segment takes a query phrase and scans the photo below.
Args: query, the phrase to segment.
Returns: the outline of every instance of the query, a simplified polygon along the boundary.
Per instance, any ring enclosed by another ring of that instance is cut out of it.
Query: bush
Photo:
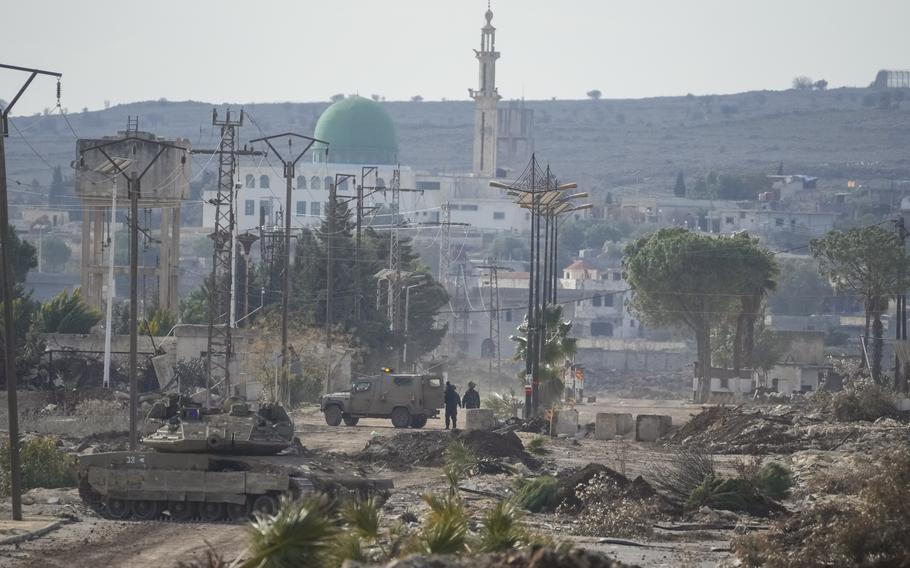
[[[690,496],[709,476],[713,476],[715,472],[713,457],[706,449],[698,446],[686,446],[675,449],[674,453],[668,464],[659,463],[654,465],[653,481],[656,488],[666,493],[672,499],[678,502],[685,502]]]
[[[892,396],[877,385],[869,384],[852,390],[846,390],[834,395],[831,402],[833,414],[838,421],[874,421],[879,418],[897,415],[897,409]]]
[[[686,504],[689,509],[697,509],[705,505],[714,509],[744,512],[758,516],[766,516],[772,513],[781,511],[782,507],[761,493],[751,481],[741,478],[724,478],[711,475],[705,479],[703,483],[692,492]]]
[[[559,503],[559,487],[556,479],[550,476],[543,476],[531,480],[520,478],[516,480],[516,490],[513,500],[515,504],[531,512],[539,512],[545,510],[553,510]]]
[[[20,448],[20,458],[22,477],[22,488],[26,490],[39,487],[48,488],[73,487],[76,483],[76,479],[73,459],[58,448],[56,439],[51,437],[36,437],[25,441]],[[10,478],[9,445],[8,440],[4,440],[0,446],[0,495],[7,497],[10,493]]]
[[[770,532],[739,537],[733,541],[733,550],[745,566],[765,566],[776,568],[815,566],[906,566],[910,553],[910,540],[907,536],[907,527],[910,523],[910,449],[902,448],[884,454],[877,468],[871,469],[857,501],[832,502],[827,500],[815,504],[806,510],[778,523]]]
[[[758,472],[754,482],[759,492],[764,495],[772,499],[781,500],[788,497],[793,486],[793,482],[792,475],[789,469],[776,462],[771,462],[763,466]]]

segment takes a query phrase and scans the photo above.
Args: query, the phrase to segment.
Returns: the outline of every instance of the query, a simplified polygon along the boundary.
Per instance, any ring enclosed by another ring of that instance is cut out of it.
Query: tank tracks
[[[184,523],[198,523],[245,524],[257,515],[272,515],[278,510],[280,494],[249,495],[245,504],[208,502],[136,500],[105,498],[94,490],[86,481],[82,480],[79,485],[79,493],[82,500],[90,509],[103,518],[114,520],[150,521]],[[288,493],[294,497],[314,492],[316,489],[311,480],[306,478],[291,478],[292,488]]]

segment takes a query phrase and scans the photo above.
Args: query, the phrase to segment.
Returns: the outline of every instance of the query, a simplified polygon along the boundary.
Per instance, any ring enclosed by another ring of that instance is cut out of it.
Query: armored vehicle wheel
[[[407,428],[411,423],[411,415],[407,408],[403,407],[395,407],[391,414],[391,419],[392,423],[395,428]]]
[[[105,504],[106,511],[108,516],[113,519],[119,520],[127,518],[130,513],[130,506],[125,500],[119,499],[108,499]]]
[[[421,415],[411,416],[411,427],[416,429],[423,428],[426,424],[428,420],[426,416]]]
[[[176,501],[168,503],[168,509],[171,519],[175,521],[185,521],[191,518],[195,512],[193,503],[185,501]]]
[[[359,417],[355,417],[348,414],[342,414],[342,418],[346,426],[356,426],[359,421]]]
[[[341,424],[343,416],[340,408],[336,405],[331,405],[326,408],[324,412],[325,418],[326,423],[331,426],[337,426]]]
[[[225,507],[223,503],[213,502],[204,502],[199,507],[199,514],[202,520],[209,522],[217,521],[223,518],[224,516]]]
[[[227,513],[229,518],[233,521],[243,521],[249,519],[249,513],[247,507],[245,503],[241,504],[233,503],[227,505]]]
[[[159,505],[157,502],[148,500],[140,500],[131,502],[131,509],[134,517],[139,520],[151,520],[157,517],[160,511]]]
[[[278,501],[273,495],[259,495],[253,500],[251,508],[252,512],[270,516],[276,514],[278,507]]]

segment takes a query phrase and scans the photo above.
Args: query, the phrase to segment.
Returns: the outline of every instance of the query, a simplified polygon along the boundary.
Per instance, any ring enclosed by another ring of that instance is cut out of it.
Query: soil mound
[[[374,437],[361,452],[359,458],[373,462],[381,461],[394,468],[405,469],[412,466],[439,467],[444,465],[445,451],[454,440],[461,440],[480,460],[499,461],[504,460],[521,462],[530,467],[535,468],[540,464],[525,451],[522,442],[514,432],[499,433],[482,431],[460,432],[438,431],[425,431],[413,432],[405,431],[390,437]]]
[[[740,407],[730,407],[718,406],[705,409],[677,431],[671,440],[686,445],[699,445],[713,453],[725,454],[734,453],[757,454],[780,453],[790,453],[804,448],[806,444],[798,429],[794,428],[794,414],[787,412],[771,413],[756,409],[747,411]]]

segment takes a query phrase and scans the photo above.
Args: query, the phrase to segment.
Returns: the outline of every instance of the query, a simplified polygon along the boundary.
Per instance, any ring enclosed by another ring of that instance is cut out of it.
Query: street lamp
[[[537,412],[539,405],[539,374],[545,331],[541,326],[543,309],[546,303],[551,280],[550,273],[555,260],[551,251],[549,236],[551,230],[550,211],[561,207],[570,196],[565,196],[564,191],[578,187],[575,183],[558,184],[548,167],[544,170],[539,169],[536,157],[532,155],[531,161],[523,176],[510,185],[495,180],[490,182],[490,187],[505,190],[507,195],[514,198],[519,206],[530,211],[531,227],[529,290],[527,324],[526,361],[525,417]],[[541,217],[545,220],[546,229],[543,256],[540,251]]]

